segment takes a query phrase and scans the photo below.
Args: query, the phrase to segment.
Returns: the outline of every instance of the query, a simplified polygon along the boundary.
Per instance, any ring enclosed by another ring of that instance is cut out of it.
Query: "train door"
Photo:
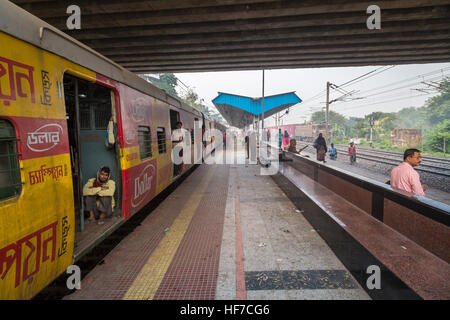
[[[170,118],[171,134],[171,136],[173,132],[176,128],[176,125],[178,121],[180,121],[180,113],[174,110],[169,110],[170,114]],[[182,170],[182,164],[180,165],[178,165],[174,163],[173,166],[173,177],[179,176],[181,174]],[[172,141],[172,149],[176,146],[176,142],[174,141]],[[182,156],[182,153],[179,155]]]
[[[69,75],[64,75],[64,91],[66,106],[66,116],[69,135],[70,155],[71,159],[77,231],[84,231],[85,216],[82,193],[83,185],[91,178],[96,177],[99,169],[103,166],[108,166],[111,170],[111,179],[116,182],[116,191],[114,195],[115,205],[114,213],[120,212],[121,196],[121,190],[120,186],[121,178],[120,168],[114,142],[116,138],[115,113],[113,106],[114,96],[111,90],[94,83],[83,80]]]

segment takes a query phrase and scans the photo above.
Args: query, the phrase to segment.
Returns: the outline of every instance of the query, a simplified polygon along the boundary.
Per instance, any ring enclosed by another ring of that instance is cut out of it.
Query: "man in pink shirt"
[[[418,166],[422,160],[421,155],[419,150],[415,149],[407,149],[404,153],[404,162],[392,170],[391,173],[390,185],[395,188],[423,196],[425,195],[424,192],[427,188],[427,186],[421,184],[419,175],[413,167]]]

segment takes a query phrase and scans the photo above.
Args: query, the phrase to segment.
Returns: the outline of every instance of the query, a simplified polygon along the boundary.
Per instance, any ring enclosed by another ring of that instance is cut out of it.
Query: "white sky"
[[[433,85],[432,81],[439,81],[444,76],[450,76],[450,63],[433,64],[399,65],[391,68],[379,66],[302,69],[278,69],[265,71],[265,96],[294,91],[304,102],[291,107],[289,114],[283,117],[283,124],[300,123],[305,120],[309,120],[312,113],[325,107],[326,96],[325,91],[327,81],[339,86],[349,81],[372,71],[377,70],[369,75],[367,79],[341,87],[348,92],[360,90],[349,97],[353,98],[366,97],[362,99],[354,100],[347,102],[337,102],[330,104],[330,110],[338,112],[347,117],[351,116],[362,117],[375,111],[390,112],[395,112],[409,106],[421,107],[427,99],[437,94],[435,91],[426,93],[413,89],[431,89],[428,85],[421,83],[423,81]],[[210,109],[217,112],[212,102],[219,92],[223,92],[253,97],[262,97],[262,70],[254,71],[240,71],[189,73],[179,73],[175,74],[183,83],[193,89]],[[339,97],[343,94],[331,88],[330,93],[330,101]],[[265,126],[275,125],[273,117],[265,120]],[[183,90],[178,89],[179,94],[183,94]],[[321,96],[316,95],[323,92]],[[318,98],[309,100],[314,97]]]

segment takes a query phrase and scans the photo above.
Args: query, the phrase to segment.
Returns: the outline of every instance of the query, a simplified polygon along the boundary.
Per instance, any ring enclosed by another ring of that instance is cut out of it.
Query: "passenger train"
[[[99,226],[86,226],[81,189],[88,179],[94,177],[101,166],[110,166],[111,178],[116,182],[115,203],[116,225],[126,221],[194,165],[184,164],[179,175],[174,176],[174,165],[171,160],[172,141],[171,135],[177,121],[181,121],[184,128],[193,132],[195,120],[201,123],[204,130],[215,128],[224,131],[224,126],[211,120],[199,111],[183,103],[43,21],[7,1],[0,1],[0,299],[28,299],[33,297],[74,263],[86,244],[90,245],[112,230]]]

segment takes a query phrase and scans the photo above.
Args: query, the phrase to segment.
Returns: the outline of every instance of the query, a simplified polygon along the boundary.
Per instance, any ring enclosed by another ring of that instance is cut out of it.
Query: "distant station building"
[[[422,133],[421,129],[403,129],[395,128],[391,133],[390,141],[391,145],[400,148],[419,148],[422,143]]]

